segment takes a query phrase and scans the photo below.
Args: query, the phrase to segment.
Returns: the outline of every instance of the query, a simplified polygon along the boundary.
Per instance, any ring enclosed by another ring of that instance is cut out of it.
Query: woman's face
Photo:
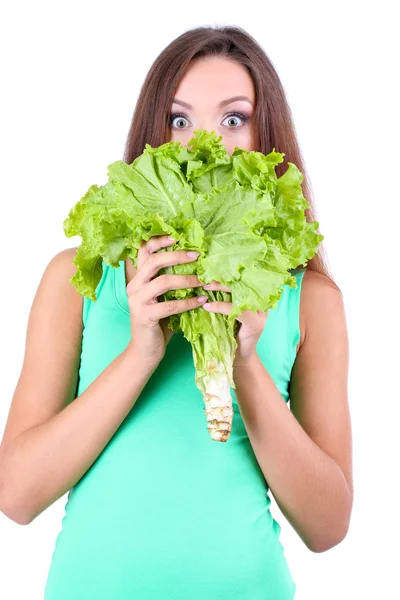
[[[219,57],[196,59],[190,68],[182,79],[176,91],[169,115],[170,129],[170,141],[178,141],[185,146],[193,136],[194,131],[198,129],[214,130],[218,136],[222,136],[222,142],[230,155],[236,146],[246,150],[255,150],[254,143],[252,121],[255,105],[255,91],[253,81],[246,68],[235,62]],[[238,96],[248,97],[248,99],[231,99]]]

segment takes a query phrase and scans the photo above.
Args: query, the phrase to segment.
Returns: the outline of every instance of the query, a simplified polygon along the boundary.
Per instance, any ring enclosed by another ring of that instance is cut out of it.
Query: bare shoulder
[[[315,326],[322,325],[328,318],[331,322],[336,320],[343,322],[344,316],[344,306],[342,293],[331,280],[328,276],[306,268],[303,278],[300,301],[300,341],[297,348],[298,351],[304,341],[308,331]]]
[[[55,276],[59,275],[63,280],[65,277],[70,278],[75,274],[77,268],[73,261],[76,255],[77,247],[72,247],[60,251],[51,258],[46,268],[45,273],[51,271]]]
[[[83,305],[83,297],[72,284],[70,280],[76,273],[77,267],[73,261],[76,255],[77,247],[62,250],[53,256],[46,267],[43,274],[36,293],[36,296],[40,299],[47,297],[48,302],[61,300],[60,296],[62,296],[64,308],[72,319],[80,322]]]
[[[70,280],[76,273],[77,267],[73,261],[76,255],[77,247],[64,249],[60,251],[52,257],[45,268],[38,286],[31,308],[30,319],[34,319],[38,323],[45,323],[44,312],[49,310],[53,313],[58,313],[61,307],[65,322],[76,325],[76,329],[80,329],[83,306],[83,297],[72,284]]]
[[[327,289],[333,290],[337,293],[341,293],[340,291],[331,280],[329,277],[316,271],[306,269],[303,278],[302,288],[313,291],[316,293],[326,293]]]

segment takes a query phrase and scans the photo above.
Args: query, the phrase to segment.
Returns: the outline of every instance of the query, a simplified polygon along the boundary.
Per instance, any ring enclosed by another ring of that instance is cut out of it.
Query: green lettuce
[[[79,293],[96,302],[95,290],[102,276],[102,263],[117,268],[120,261],[129,258],[136,269],[139,243],[156,235],[170,234],[178,240],[174,245],[160,251],[182,249],[199,251],[200,255],[196,261],[161,269],[158,273],[195,274],[205,284],[215,280],[229,287],[232,293],[194,288],[169,291],[162,296],[162,300],[181,299],[196,295],[208,295],[211,300],[232,301],[232,310],[229,316],[208,312],[201,307],[169,317],[169,328],[176,332],[181,331],[192,346],[196,385],[203,395],[209,431],[213,440],[225,441],[229,438],[233,413],[230,388],[236,388],[232,377],[234,355],[237,347],[236,337],[241,324],[236,319],[244,310],[265,311],[276,308],[285,284],[296,288],[296,279],[291,271],[314,256],[323,237],[317,231],[319,222],[306,222],[304,211],[309,205],[302,192],[303,175],[293,163],[288,162],[288,168],[280,178],[276,176],[275,167],[283,161],[284,154],[274,150],[267,155],[238,148],[230,155],[214,131],[197,130],[187,146],[168,141],[155,149],[146,143],[144,152],[129,165],[119,159],[108,166],[108,182],[103,186],[92,185],[71,210],[63,225],[66,237],[78,235],[83,239],[74,259],[77,270],[70,280]]]

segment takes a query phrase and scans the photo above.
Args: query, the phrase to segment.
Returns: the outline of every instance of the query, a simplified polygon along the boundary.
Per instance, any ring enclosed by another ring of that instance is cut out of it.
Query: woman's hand
[[[189,298],[159,302],[157,298],[169,290],[174,290],[199,287],[203,285],[195,275],[185,274],[166,274],[158,275],[158,271],[163,267],[192,262],[196,262],[199,252],[194,256],[188,256],[186,251],[182,250],[163,252],[157,250],[174,245],[174,240],[170,240],[167,235],[151,237],[148,241],[142,240],[138,252],[138,268],[133,278],[126,287],[131,320],[131,339],[129,346],[145,360],[156,367],[163,357],[168,343],[174,333],[168,328],[169,316],[198,308],[203,304],[207,297],[196,294]]]
[[[256,356],[256,346],[260,338],[264,328],[269,311],[265,312],[258,310],[256,314],[249,310],[246,310],[236,318],[241,324],[236,340],[238,345],[235,353],[234,366],[246,363]],[[204,309],[210,312],[217,312],[222,314],[229,315],[232,309],[232,302],[214,301],[203,305]],[[213,280],[210,284],[204,285],[203,288],[212,291],[217,291],[232,292],[229,288]]]

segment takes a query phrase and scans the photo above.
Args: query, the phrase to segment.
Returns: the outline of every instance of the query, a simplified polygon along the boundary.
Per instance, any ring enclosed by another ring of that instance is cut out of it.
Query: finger
[[[203,286],[205,290],[206,289],[213,291],[223,291],[231,293],[231,292],[230,288],[214,280],[212,282]]]
[[[199,287],[203,285],[194,274],[181,275],[177,274],[163,274],[150,281],[142,290],[143,298],[144,302],[156,301],[156,298],[161,295],[170,290],[185,289]]]
[[[212,312],[221,313],[227,315],[231,314],[232,308],[232,302],[218,301],[214,301],[212,302],[208,302],[203,305],[203,308],[208,312]],[[255,315],[250,310],[246,310],[236,317],[236,321],[237,320],[241,323],[250,319],[254,318]],[[265,313],[261,313],[265,315],[265,319],[266,317]],[[256,317],[259,318],[259,316]]]
[[[183,250],[175,250],[177,251],[165,252],[161,252],[152,253],[143,264],[141,268],[130,282],[135,289],[141,288],[143,284],[149,282],[157,275],[159,270],[163,267],[192,262],[196,262],[198,256],[190,257],[187,255],[187,251]],[[127,290],[129,294],[128,287]]]
[[[143,265],[151,254],[165,247],[172,246],[175,242],[172,240],[170,240],[168,235],[161,235],[159,236],[153,236],[146,241],[145,240],[141,240],[138,251],[138,269]]]
[[[207,302],[207,303],[203,305],[204,309],[208,311],[209,312],[216,312],[221,313],[227,315],[229,315],[232,309],[232,302],[216,301],[212,302]]]
[[[160,302],[151,305],[149,313],[151,314],[151,321],[156,323],[162,318],[166,317],[186,311],[199,308],[208,297],[202,296],[195,296],[190,298],[181,300],[173,300]]]

